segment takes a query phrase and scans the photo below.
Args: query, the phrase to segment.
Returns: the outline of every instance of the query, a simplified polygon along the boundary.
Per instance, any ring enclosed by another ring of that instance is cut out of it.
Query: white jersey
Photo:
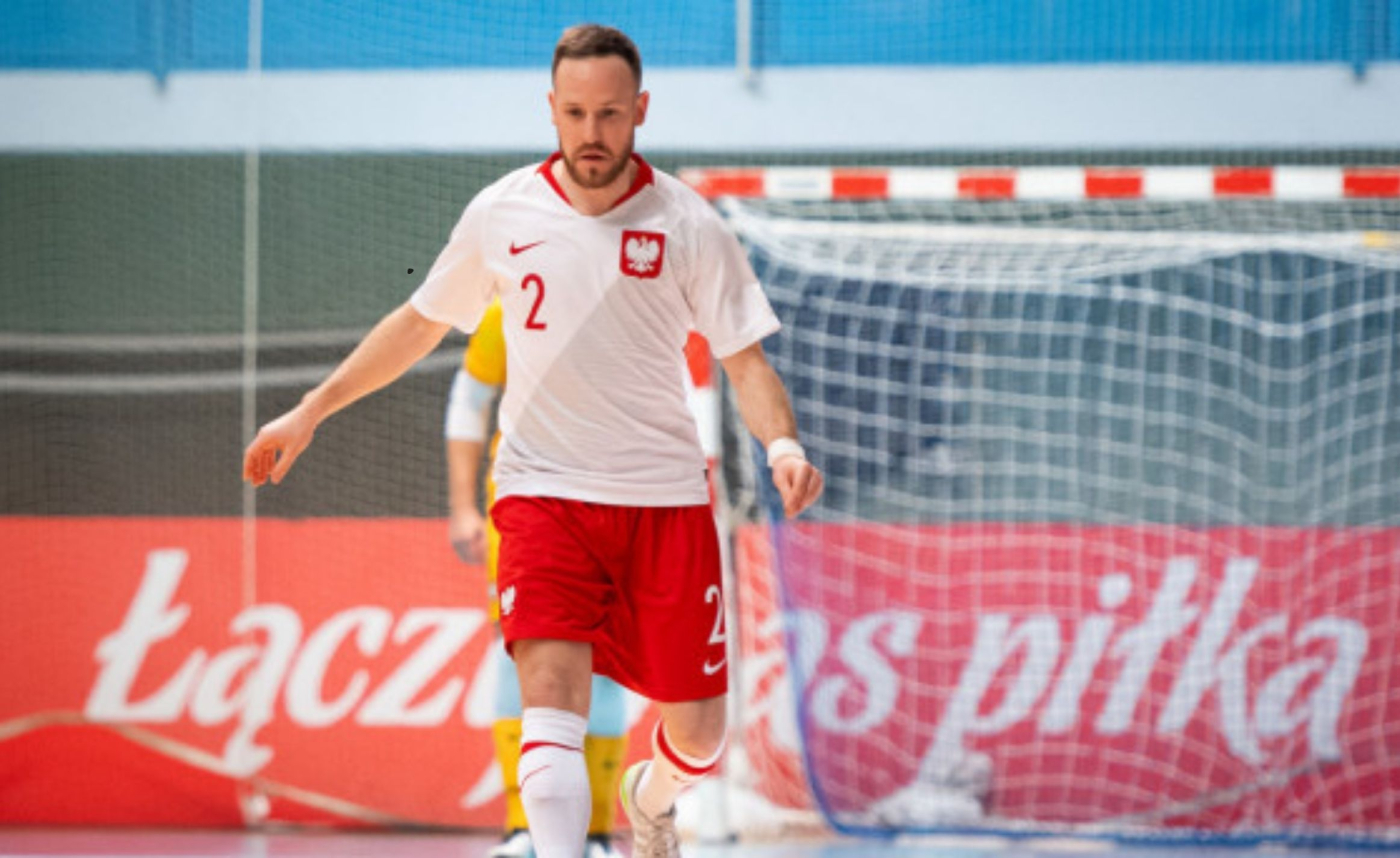
[[[410,302],[424,316],[472,332],[494,296],[503,303],[508,381],[500,410],[501,440],[494,471],[498,496],[536,495],[632,506],[675,506],[708,503],[705,459],[686,399],[684,344],[692,327],[707,338],[715,355],[725,358],[776,331],[780,327],[742,248],[710,205],[686,185],[634,156],[639,171],[631,190],[607,213],[591,217],[575,211],[550,171],[559,154],[540,165],[512,172],[481,192],[467,207],[447,245]]]

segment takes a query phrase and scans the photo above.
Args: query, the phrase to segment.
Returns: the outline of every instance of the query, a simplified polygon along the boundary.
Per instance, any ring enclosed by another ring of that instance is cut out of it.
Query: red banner
[[[853,825],[924,826],[1004,821],[1259,830],[1300,827],[1365,832],[1400,822],[1400,625],[1400,529],[1112,527],[976,524],[950,526],[802,524],[784,526],[775,545],[788,609],[786,623],[799,666],[804,737],[816,789],[835,818]],[[763,563],[766,532],[740,533],[739,563]],[[768,767],[777,783],[796,757],[788,755]]]
[[[933,794],[972,795],[983,819],[1202,827],[1367,829],[1396,825],[1400,804],[1399,616],[1400,531],[1354,529],[1109,527],[976,525],[944,527],[786,525],[776,546],[787,569],[786,624],[798,657],[807,748],[823,801],[846,822],[894,825],[967,820],[965,804],[928,802]],[[488,734],[493,688],[486,656],[492,641],[480,572],[455,561],[438,520],[261,520],[250,534],[237,519],[0,519],[0,550],[7,586],[0,612],[0,823],[239,825],[251,818],[348,824],[410,823],[495,827],[502,813]],[[736,552],[743,592],[744,738],[764,796],[779,805],[802,806],[806,799],[765,532],[746,530]],[[650,711],[633,726],[632,756],[647,752]]]
[[[441,521],[377,519],[261,520],[250,534],[240,520],[0,518],[0,552],[7,580],[0,615],[6,645],[0,649],[0,823],[239,825],[250,819],[358,824],[414,824],[496,827],[502,820],[500,777],[491,752],[493,628],[487,617],[482,573],[454,559]],[[632,757],[647,754],[654,710],[632,706]]]

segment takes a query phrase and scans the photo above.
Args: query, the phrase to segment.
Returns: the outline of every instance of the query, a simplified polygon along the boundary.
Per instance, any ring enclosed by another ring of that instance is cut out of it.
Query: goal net
[[[795,402],[803,443],[828,480],[820,505],[797,521],[785,521],[732,402],[727,403],[727,498],[739,513],[736,554],[741,582],[776,580],[800,741],[787,751],[755,723],[782,717],[768,704],[744,720],[749,783],[780,805],[801,806],[791,790],[805,768],[811,800],[840,831],[1079,831],[1155,837],[1393,839],[1400,821],[1400,712],[1395,701],[1400,532],[1400,206],[1393,200],[1168,199],[832,199],[830,182],[773,199],[757,184],[690,175],[701,188],[750,194],[717,202],[743,242],[784,326],[766,345]],[[741,676],[749,703],[773,698],[773,621],[767,640],[747,610]]]

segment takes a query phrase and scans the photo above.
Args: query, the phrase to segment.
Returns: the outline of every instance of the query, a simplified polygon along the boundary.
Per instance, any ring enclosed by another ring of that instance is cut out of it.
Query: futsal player
[[[727,667],[719,553],[697,430],[685,404],[683,345],[692,326],[708,340],[732,384],[747,428],[766,446],[773,481],[789,517],[811,506],[822,490],[822,476],[804,455],[786,390],[764,355],[760,341],[780,327],[743,250],[711,207],[683,183],[653,168],[632,150],[649,105],[636,46],[615,28],[586,25],[568,29],[555,47],[549,103],[560,150],[542,163],[509,173],[473,198],[425,280],[405,304],[384,318],[333,373],[295,408],[263,427],[245,454],[244,475],[255,484],[282,480],[327,417],[398,377],[437,345],[451,325],[471,333],[495,297],[502,303],[509,378],[500,409],[502,436],[494,470],[497,499],[490,512],[501,537],[498,577],[502,635],[517,667],[523,707],[519,786],[535,849],[542,858],[575,858],[584,850],[592,802],[583,751],[593,672],[603,673],[656,702],[662,718],[653,736],[653,755],[625,772],[621,789],[637,856],[679,856],[674,799],[715,768],[724,746]]]

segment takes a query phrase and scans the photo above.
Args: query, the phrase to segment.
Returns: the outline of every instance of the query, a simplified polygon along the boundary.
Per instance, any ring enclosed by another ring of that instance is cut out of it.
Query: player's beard
[[[594,190],[609,186],[620,176],[630,162],[634,144],[629,140],[620,156],[605,167],[592,166],[591,162],[585,162],[581,170],[576,158],[586,154],[600,153],[606,156],[610,154],[604,147],[596,146],[580,147],[575,157],[564,153],[563,161],[565,168],[574,183],[585,189]]]

